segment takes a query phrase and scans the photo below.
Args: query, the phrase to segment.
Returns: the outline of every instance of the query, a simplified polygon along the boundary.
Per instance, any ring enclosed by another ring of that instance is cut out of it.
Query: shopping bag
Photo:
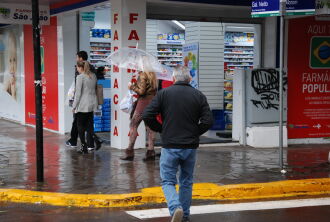
[[[121,100],[120,104],[120,108],[123,112],[128,113],[130,113],[131,112],[133,108],[134,98],[134,93],[130,90],[129,90],[126,96]]]
[[[75,93],[75,82],[73,81],[68,91],[66,99],[65,104],[71,107],[72,107],[74,99]]]

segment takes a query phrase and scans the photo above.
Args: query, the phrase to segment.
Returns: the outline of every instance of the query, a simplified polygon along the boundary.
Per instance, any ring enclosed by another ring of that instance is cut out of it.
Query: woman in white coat
[[[94,150],[94,141],[93,136],[94,132],[93,121],[94,111],[96,111],[98,106],[97,97],[96,93],[97,81],[96,75],[90,71],[90,64],[86,61],[77,62],[77,71],[80,73],[77,77],[76,84],[76,88],[74,100],[73,105],[73,111],[77,116],[77,124],[79,136],[81,142],[81,146],[78,152],[81,153],[88,153],[88,149]],[[87,133],[87,141],[86,143],[85,136],[86,131]]]

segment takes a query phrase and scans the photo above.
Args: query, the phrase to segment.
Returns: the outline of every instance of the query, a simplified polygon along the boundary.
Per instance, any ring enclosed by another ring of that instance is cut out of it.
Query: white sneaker
[[[73,148],[76,148],[77,146],[77,145],[72,144],[69,140],[65,142],[66,146]]]
[[[89,148],[91,147],[87,148],[89,152],[90,151],[94,151],[95,148]]]
[[[171,220],[171,222],[181,222],[183,217],[183,209],[179,207],[180,208],[178,208],[175,210]]]

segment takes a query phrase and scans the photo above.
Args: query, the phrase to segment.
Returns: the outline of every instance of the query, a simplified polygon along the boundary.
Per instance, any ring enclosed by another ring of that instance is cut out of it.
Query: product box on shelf
[[[229,91],[225,91],[224,94],[224,98],[227,100],[232,100],[233,98],[233,93]]]
[[[224,89],[227,91],[232,91],[233,89],[233,81],[231,80],[226,80],[225,78],[224,83]]]
[[[107,39],[111,38],[111,30],[109,29],[91,29],[90,34],[91,32],[90,36],[94,38],[107,38]]]
[[[105,98],[101,109],[99,112],[95,112],[94,119],[94,131],[97,132],[109,132],[111,129],[111,99],[109,98]],[[95,114],[98,113],[98,115]]]
[[[225,128],[225,123],[224,110],[212,110],[212,111],[214,122],[213,127],[212,125],[211,130],[224,130]]]

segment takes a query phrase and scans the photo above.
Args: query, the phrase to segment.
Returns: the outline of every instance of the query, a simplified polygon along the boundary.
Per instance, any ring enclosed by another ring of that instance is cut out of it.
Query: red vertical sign
[[[57,17],[52,17],[49,25],[42,26],[41,35],[41,60],[42,68],[41,66],[42,78],[42,98],[43,122],[45,128],[58,131],[59,127],[58,120],[58,62],[57,35]],[[25,94],[26,98],[25,113],[26,123],[35,125],[35,103],[34,80],[34,69],[33,50],[32,25],[24,25],[24,46],[25,68]]]
[[[293,19],[289,21],[288,46],[288,138],[317,138],[330,136],[330,45],[330,26],[328,21],[316,21],[314,16],[305,18]]]

